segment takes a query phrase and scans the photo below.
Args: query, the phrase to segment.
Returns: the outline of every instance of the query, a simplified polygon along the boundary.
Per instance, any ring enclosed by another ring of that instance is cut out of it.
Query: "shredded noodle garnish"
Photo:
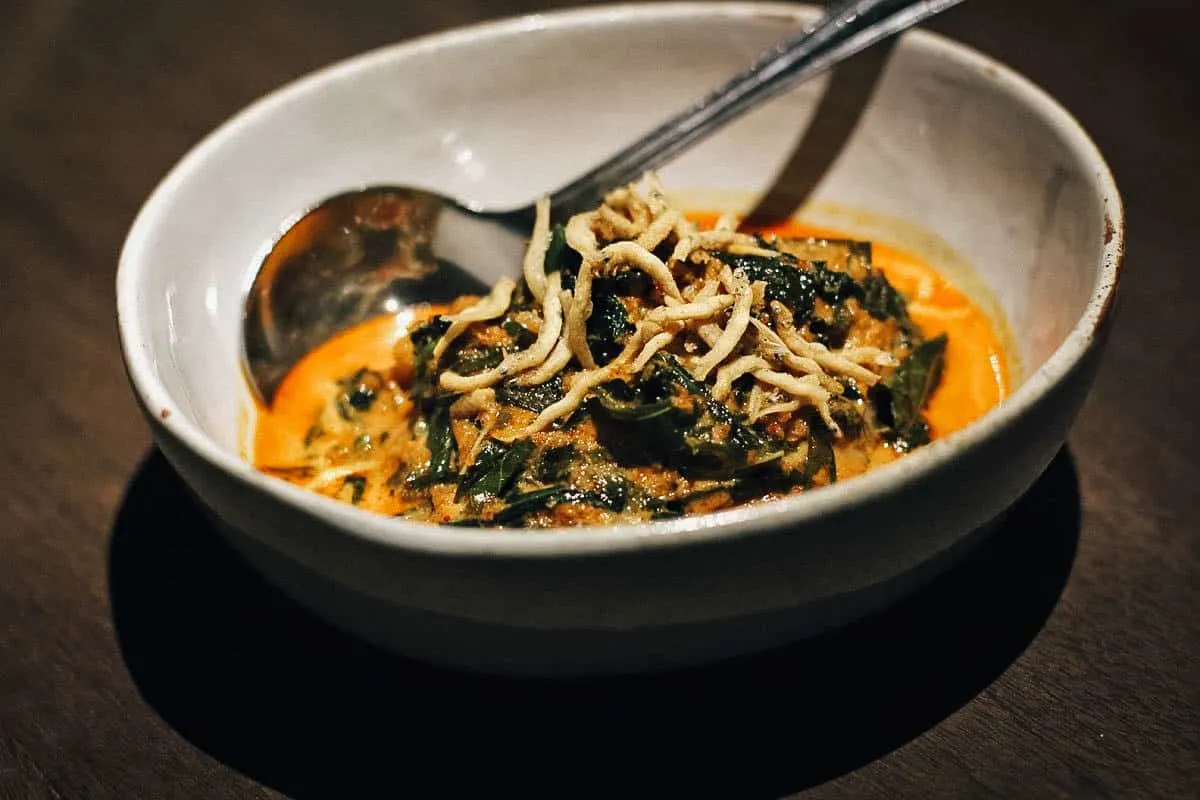
[[[779,259],[781,254],[755,237],[737,231],[738,218],[732,214],[723,215],[711,230],[700,231],[669,203],[656,177],[649,174],[641,185],[633,184],[609,192],[597,210],[572,215],[563,226],[564,241],[580,260],[572,289],[563,289],[559,271],[547,276],[545,263],[550,237],[550,206],[545,198],[536,205],[536,220],[524,261],[524,277],[532,296],[541,303],[541,325],[535,342],[526,350],[507,354],[499,365],[470,376],[444,371],[439,378],[440,388],[483,402],[481,391],[511,376],[524,386],[537,386],[563,374],[566,394],[539,412],[523,433],[537,433],[576,411],[595,387],[614,379],[627,379],[645,369],[657,354],[684,343],[680,357],[694,380],[708,383],[714,400],[729,401],[736,382],[753,379],[741,408],[751,422],[811,406],[834,435],[841,432],[831,413],[830,399],[843,393],[839,379],[851,379],[866,388],[880,381],[880,369],[896,367],[897,359],[884,349],[859,344],[835,350],[809,338],[797,327],[792,311],[778,300],[767,300],[765,282],[754,282],[714,256],[721,254]],[[607,364],[599,365],[588,341],[588,323],[595,307],[592,294],[596,279],[618,275],[629,270],[641,271],[657,288],[631,320],[635,325],[620,353]],[[445,318],[452,323],[434,350],[439,357],[471,324],[497,318],[507,311],[514,289],[511,281],[500,281],[489,296],[467,310]],[[665,261],[656,253],[666,247],[670,252]]]
[[[489,295],[474,305],[456,314],[444,316],[445,321],[451,322],[450,326],[435,345],[432,356],[435,363],[453,342],[474,323],[494,319],[504,314],[508,308],[516,285],[514,281],[506,278],[497,282]]]
[[[561,273],[555,273],[548,279],[543,306],[543,324],[535,342],[529,349],[508,355],[496,367],[471,376],[463,376],[451,371],[443,372],[439,380],[440,387],[452,392],[467,392],[486,387],[514,374],[537,367],[545,361],[557,343],[563,324],[560,291]]]
[[[547,283],[547,279],[544,268],[546,252],[550,242],[550,229],[549,220],[550,206],[548,198],[541,198],[535,205],[535,222],[523,264],[523,271],[526,283],[536,301],[542,302]]]

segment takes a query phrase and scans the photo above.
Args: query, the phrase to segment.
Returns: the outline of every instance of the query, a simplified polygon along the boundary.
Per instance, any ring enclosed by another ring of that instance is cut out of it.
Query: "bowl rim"
[[[1100,266],[1086,307],[1061,344],[1004,402],[971,424],[892,463],[853,480],[771,502],[678,519],[583,528],[529,529],[461,529],[389,517],[332,500],[259,472],[250,463],[218,446],[184,413],[155,375],[150,338],[138,309],[142,276],[153,266],[143,252],[172,192],[205,164],[207,156],[227,138],[301,94],[319,90],[322,85],[397,58],[515,33],[601,25],[632,20],[659,21],[699,17],[727,19],[770,18],[804,22],[821,12],[814,6],[769,2],[687,2],[619,3],[500,18],[386,45],[334,63],[304,75],[264,95],[222,123],[185,154],[152,191],[131,226],[120,255],[116,279],[118,329],[128,377],[156,433],[176,439],[205,462],[247,487],[299,510],[344,534],[378,545],[435,555],[516,558],[538,558],[614,554],[633,550],[658,549],[764,533],[783,526],[796,527],[884,496],[900,486],[921,480],[954,460],[958,451],[978,446],[1028,412],[1085,356],[1111,310],[1124,256],[1124,208],[1113,177],[1100,151],[1077,120],[1048,93],[1012,69],[969,47],[919,28],[903,34],[907,44],[930,51],[997,84],[1036,113],[1062,137],[1066,146],[1092,174],[1104,206],[1104,242]]]

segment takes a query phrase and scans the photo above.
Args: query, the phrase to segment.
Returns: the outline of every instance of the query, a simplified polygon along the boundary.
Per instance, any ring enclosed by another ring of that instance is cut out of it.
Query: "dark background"
[[[1200,296],[1198,166],[1200,2],[1071,0],[970,0],[929,25],[1012,65],[1054,94],[1080,119],[1110,161],[1128,206],[1129,242],[1117,321],[1096,386],[1065,449],[995,537],[935,583],[887,612],[809,642],[752,659],[664,676],[561,684],[490,680],[457,675],[391,658],[330,631],[263,584],[220,541],[152,446],[123,375],[116,334],[113,289],[117,253],[132,218],[154,184],[197,139],[258,95],[309,70],[373,46],[477,20],[545,8],[545,3],[214,0],[166,3],[147,0],[8,0],[0,15],[0,465],[0,798],[326,797],[475,795],[777,797],[810,788],[819,797],[1194,797],[1200,785],[1200,740],[1197,409]]]

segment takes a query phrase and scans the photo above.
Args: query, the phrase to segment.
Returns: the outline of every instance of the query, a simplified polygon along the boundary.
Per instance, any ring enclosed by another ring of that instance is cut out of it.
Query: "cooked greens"
[[[303,471],[274,470],[347,502],[425,521],[464,526],[546,526],[603,524],[696,514],[830,485],[929,441],[931,433],[924,411],[941,378],[947,337],[925,338],[909,316],[906,299],[873,264],[871,244],[854,240],[752,236],[721,227],[699,232],[655,191],[632,186],[610,194],[600,209],[551,227],[541,211],[520,281],[500,281],[487,298],[462,298],[416,325],[398,348],[395,376],[361,368],[339,380],[329,406],[313,419],[302,443],[313,464]],[[335,483],[321,483],[327,465],[337,468]],[[381,474],[367,468],[376,461],[386,466]]]
[[[598,436],[621,454],[623,463],[662,464],[675,468],[684,476],[727,476],[781,456],[781,448],[769,442],[757,431],[722,403],[713,400],[708,388],[689,375],[671,355],[656,354],[636,389],[617,381],[597,391],[593,408],[599,429]]]
[[[886,438],[905,450],[930,442],[929,427],[922,411],[940,380],[947,337],[941,334],[916,346],[888,379],[878,385],[875,399],[880,430]]]
[[[557,376],[543,384],[524,385],[514,380],[508,380],[496,390],[498,401],[503,404],[536,412],[540,412],[562,398],[564,393],[563,385],[561,376]]]
[[[412,487],[426,487],[432,484],[457,481],[458,475],[456,470],[457,454],[457,444],[450,427],[449,410],[449,399],[441,398],[429,404],[430,409],[425,415],[425,440],[429,453],[429,460],[424,467],[413,472],[408,477],[407,484]]]
[[[466,470],[459,481],[456,499],[460,501],[468,498],[477,503],[491,498],[504,497],[512,487],[517,477],[525,468],[535,448],[532,440],[522,439],[508,445],[494,440],[485,441],[473,464]]]

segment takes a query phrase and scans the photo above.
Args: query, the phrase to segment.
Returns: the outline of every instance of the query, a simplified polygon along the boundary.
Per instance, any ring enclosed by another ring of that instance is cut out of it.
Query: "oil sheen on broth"
[[[258,469],[334,498],[383,513],[443,524],[540,527],[608,524],[694,514],[784,496],[853,477],[967,425],[999,403],[1010,390],[1009,366],[996,325],[969,297],[914,255],[877,242],[853,244],[853,236],[791,222],[745,235],[712,234],[681,262],[687,233],[731,227],[712,214],[690,214],[657,243],[661,230],[647,232],[667,211],[656,198],[631,188],[583,233],[582,256],[574,252],[584,226],[542,230],[537,268],[503,297],[471,298],[376,319],[344,332],[304,358],[282,382],[269,409],[259,408],[252,455]],[[475,308],[461,325],[449,326],[440,316]],[[572,302],[588,295],[591,286],[586,328]],[[541,363],[521,364],[521,353],[545,350]],[[792,271],[812,270],[816,280],[795,281]],[[558,314],[562,331],[550,339],[551,314]],[[659,256],[647,261],[634,242]]]

